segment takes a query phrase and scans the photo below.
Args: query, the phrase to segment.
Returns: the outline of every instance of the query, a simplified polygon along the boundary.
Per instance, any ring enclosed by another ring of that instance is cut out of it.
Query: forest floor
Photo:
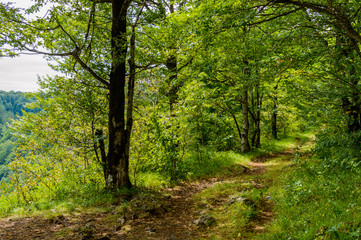
[[[271,196],[262,195],[262,193],[269,194],[268,190],[274,186],[274,179],[289,168],[294,151],[290,149],[280,153],[259,157],[243,165],[233,165],[220,170],[217,174],[195,181],[182,183],[174,187],[157,192],[150,192],[129,197],[128,201],[121,200],[117,203],[113,203],[104,210],[90,210],[85,213],[81,211],[76,213],[56,215],[51,217],[37,217],[19,218],[11,217],[0,219],[0,240],[71,239],[96,239],[100,240],[133,239],[246,239],[252,239],[261,234],[274,216],[272,209],[273,205]],[[251,201],[256,211],[240,228],[236,235],[232,235],[227,228],[224,218],[232,213],[227,213],[228,206],[238,200],[246,202],[250,199],[236,196],[234,189],[220,188],[223,184],[228,187],[234,183],[240,194],[243,190],[238,183],[247,184],[247,191],[258,188],[261,198],[257,203]],[[208,195],[202,195],[203,191],[211,191]],[[220,190],[211,192],[217,185]]]

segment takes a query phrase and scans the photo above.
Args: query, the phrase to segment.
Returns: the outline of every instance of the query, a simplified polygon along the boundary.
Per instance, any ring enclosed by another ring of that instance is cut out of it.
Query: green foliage
[[[8,166],[14,173],[4,189],[13,191],[8,192],[4,191],[3,195],[9,195],[11,200],[23,205],[46,204],[46,199],[57,202],[64,201],[68,198],[81,198],[94,192],[99,192],[103,187],[103,178],[101,166],[93,150],[96,140],[94,134],[96,128],[101,128],[104,123],[102,110],[99,106],[104,99],[97,96],[98,91],[93,91],[88,88],[79,92],[79,88],[87,88],[70,80],[67,84],[62,85],[57,88],[48,88],[48,93],[40,92],[36,94],[36,101],[27,106],[37,111],[27,112],[18,120],[13,120],[9,126],[16,140],[15,158]],[[45,85],[45,81],[41,84],[45,87],[57,82],[60,78],[46,79],[49,85]],[[62,88],[67,88],[68,92],[64,93]],[[72,95],[66,95],[72,91]]]
[[[12,120],[22,116],[24,112],[35,112],[39,109],[30,109],[25,106],[34,100],[33,98],[29,98],[26,94],[19,92],[10,92],[0,91],[0,181],[9,181],[9,177],[13,172],[8,168],[7,164],[9,164],[14,157],[14,145],[15,139],[12,135],[11,132],[7,126],[7,123]]]
[[[332,171],[324,172],[324,168],[317,162],[305,162],[283,178],[282,185],[285,187],[274,194],[275,198],[276,208],[278,215],[275,221],[269,227],[269,233],[261,238],[271,239],[359,239],[361,228],[360,222],[361,212],[359,184],[361,180],[359,172],[355,172],[351,173],[342,169],[337,168]]]
[[[51,198],[45,198],[40,189],[32,193],[32,197],[28,203],[24,203],[22,195],[18,192],[2,188],[2,190],[7,193],[2,195],[0,202],[0,211],[1,209],[0,217],[5,217],[10,215],[15,216],[33,216],[35,215],[50,216],[67,213],[78,212],[82,212],[85,208],[87,212],[92,211],[93,208],[99,208],[98,210],[103,208],[107,209],[109,203],[117,202],[119,198],[116,193],[101,189],[95,184],[88,184],[77,192],[73,191],[73,190],[65,195]],[[43,189],[45,193],[49,190]],[[122,192],[118,193],[122,195]],[[50,196],[47,193],[46,196]]]
[[[2,137],[0,140],[0,181],[9,181],[8,176],[12,175],[12,171],[8,168],[7,164],[9,164],[14,157],[14,152],[13,154],[14,148],[14,139],[10,134],[9,128],[3,127],[1,133],[2,133]]]
[[[315,163],[300,162],[297,169],[285,181],[285,188],[275,197],[280,214],[270,231],[270,239],[354,239],[360,237],[359,177],[361,153],[361,132],[350,129],[351,124],[360,122],[360,85],[357,73],[360,69],[357,38],[349,42],[343,39],[350,29],[342,30],[343,24],[333,25],[338,19],[326,14],[331,1],[293,1],[279,5],[274,1],[225,0],[221,1],[190,1],[184,5],[178,1],[145,1],[139,24],[132,29],[137,37],[135,53],[136,71],[136,93],[133,132],[126,132],[131,136],[130,153],[130,170],[132,183],[141,187],[158,188],[183,180],[227,173],[229,166],[239,166],[253,157],[280,151],[294,145],[294,139],[285,137],[297,134],[301,142],[306,138],[304,132],[310,129],[319,129],[322,123],[328,128],[318,134],[315,152],[317,159]],[[16,116],[23,117],[11,123],[11,130],[17,140],[16,151],[11,147],[14,140],[8,129],[3,128],[0,139],[0,171],[1,189],[0,212],[5,215],[66,208],[70,211],[82,206],[93,206],[101,202],[112,201],[111,193],[104,191],[104,163],[101,158],[100,144],[103,140],[107,146],[108,128],[107,107],[111,96],[107,82],[114,71],[113,67],[131,56],[112,59],[118,52],[111,49],[111,4],[104,4],[93,1],[58,1],[44,18],[35,18],[25,25],[26,13],[33,13],[44,6],[45,1],[35,1],[32,7],[25,11],[0,4],[0,24],[4,29],[0,38],[0,45],[9,44],[15,49],[24,50],[24,45],[45,48],[56,62],[52,67],[64,74],[53,78],[43,78],[40,82],[42,90],[35,94],[36,100],[29,109],[24,109],[24,103],[29,101],[22,94],[0,92],[0,127]],[[236,203],[217,213],[217,218],[232,223],[225,229],[238,239],[248,223],[258,213],[254,207]],[[241,194],[257,204],[264,198],[262,190],[250,190],[248,184],[232,182],[219,184],[199,195],[204,204],[212,204],[213,198],[220,198],[230,194]],[[250,134],[256,133],[258,121],[262,139],[262,147],[246,155],[239,154],[243,123],[246,118],[251,118]],[[348,26],[359,33],[359,7],[355,1],[336,1],[341,4],[332,12],[342,11],[344,17],[353,16]],[[322,11],[295,9],[291,3],[326,4]],[[139,1],[133,1],[128,11],[130,23],[139,12]],[[271,140],[273,115],[277,112],[277,128],[279,140]],[[122,103],[115,107],[118,111],[131,107],[124,94]],[[242,110],[245,105],[249,105],[250,112],[243,116]],[[170,58],[176,61],[174,69],[168,68]],[[131,76],[127,67],[119,76]],[[249,99],[243,99],[245,90],[249,95]],[[131,119],[129,113],[119,118]],[[101,137],[95,133],[99,130],[104,131]],[[0,55],[13,53],[1,50]],[[121,94],[117,87],[114,95]],[[169,6],[179,6],[172,10]]]
[[[323,167],[325,172],[333,171],[336,169],[341,169],[347,171],[356,171],[360,169],[361,157],[361,131],[349,133],[338,129],[333,128],[329,128],[321,132],[317,135],[317,143],[314,151],[317,157],[322,160],[321,164]]]

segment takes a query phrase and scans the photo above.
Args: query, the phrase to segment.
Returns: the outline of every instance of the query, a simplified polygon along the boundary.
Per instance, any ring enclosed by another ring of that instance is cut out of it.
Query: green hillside
[[[6,180],[6,177],[9,176],[10,172],[6,165],[13,159],[14,155],[13,151],[14,145],[13,146],[14,139],[6,125],[11,119],[15,119],[19,116],[23,116],[23,111],[31,111],[24,106],[31,101],[24,93],[20,92],[12,92],[0,91],[0,181]]]

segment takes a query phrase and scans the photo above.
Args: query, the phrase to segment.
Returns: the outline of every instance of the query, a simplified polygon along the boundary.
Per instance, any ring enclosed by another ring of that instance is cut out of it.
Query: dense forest
[[[129,226],[137,227],[135,218],[146,219],[163,211],[153,209],[134,218],[135,212],[148,207],[131,204],[138,199],[155,203],[155,195],[172,191],[177,184],[222,176],[225,180],[194,196],[197,208],[209,211],[206,228],[199,228],[205,235],[178,239],[253,239],[257,236],[264,239],[358,239],[361,235],[360,167],[361,159],[361,92],[359,71],[361,67],[361,3],[351,0],[222,0],[107,0],[45,1],[35,0],[28,9],[16,8],[12,3],[0,3],[1,56],[15,56],[23,52],[46,55],[50,66],[60,74],[54,77],[43,77],[39,80],[40,90],[34,94],[34,101],[26,106],[31,109],[9,124],[11,135],[16,141],[14,150],[2,145],[0,151],[11,151],[9,159],[1,160],[13,174],[1,187],[0,215],[29,214],[50,211],[57,214],[98,206],[110,209],[109,204],[117,205],[117,214],[122,217],[121,229],[125,235]],[[8,100],[2,92],[1,125],[15,115],[21,115],[21,100]],[[5,142],[11,138],[6,130],[2,136]],[[92,230],[84,235],[95,238],[96,232]],[[228,197],[229,201],[223,208],[218,205]],[[54,222],[67,219],[58,215]],[[146,234],[161,234],[151,229]],[[185,204],[176,200],[169,205]]]
[[[22,116],[24,111],[33,111],[26,108],[26,104],[31,102],[32,100],[23,93],[19,92],[10,92],[0,91],[0,181],[7,181],[7,178],[10,173],[10,171],[7,165],[14,157],[14,144],[15,140],[6,124],[10,122],[10,120],[15,119]]]

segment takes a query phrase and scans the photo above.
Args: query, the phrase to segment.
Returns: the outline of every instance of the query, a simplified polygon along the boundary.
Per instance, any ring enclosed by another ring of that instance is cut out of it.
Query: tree
[[[58,57],[64,58],[63,62],[73,63],[73,69],[77,71],[87,71],[89,77],[95,78],[98,82],[98,86],[108,90],[108,130],[107,153],[102,160],[106,187],[111,189],[125,187],[132,187],[129,178],[129,157],[130,139],[133,123],[133,110],[134,82],[130,81],[126,85],[126,60],[128,48],[127,32],[128,10],[133,0],[105,1],[78,1],[74,2],[58,1],[56,5],[52,6],[49,14],[29,21],[21,14],[20,10],[12,8],[8,5],[1,5],[1,21],[9,24],[7,39],[7,43],[12,45],[16,51],[28,51],[46,55],[57,59],[61,64],[62,60]],[[35,13],[44,5],[43,1],[38,1],[26,13]],[[45,47],[49,52],[40,49]],[[65,69],[59,68],[69,74]],[[134,8],[138,7],[135,2]]]
[[[361,42],[361,37],[359,29],[360,24],[358,20],[360,15],[360,11],[361,7],[359,3],[352,1],[303,1],[293,0],[289,1],[281,0],[270,0],[269,3],[277,9],[285,9],[289,12],[304,11],[305,19],[311,18],[312,29],[320,35],[325,35],[325,33],[334,33],[336,36],[333,43],[324,39],[320,39],[326,43],[326,45],[335,46],[335,52],[333,56],[337,58],[338,63],[334,64],[337,70],[336,72],[333,71],[334,80],[343,83],[341,86],[344,90],[344,94],[341,98],[341,105],[348,122],[347,127],[350,132],[361,130],[361,110],[359,106],[361,98],[358,88],[359,79],[356,75],[356,62],[360,62],[361,56],[361,52],[359,46]],[[319,31],[320,27],[322,30],[321,34]],[[345,74],[338,74],[342,72]],[[345,62],[345,60],[350,62]]]

